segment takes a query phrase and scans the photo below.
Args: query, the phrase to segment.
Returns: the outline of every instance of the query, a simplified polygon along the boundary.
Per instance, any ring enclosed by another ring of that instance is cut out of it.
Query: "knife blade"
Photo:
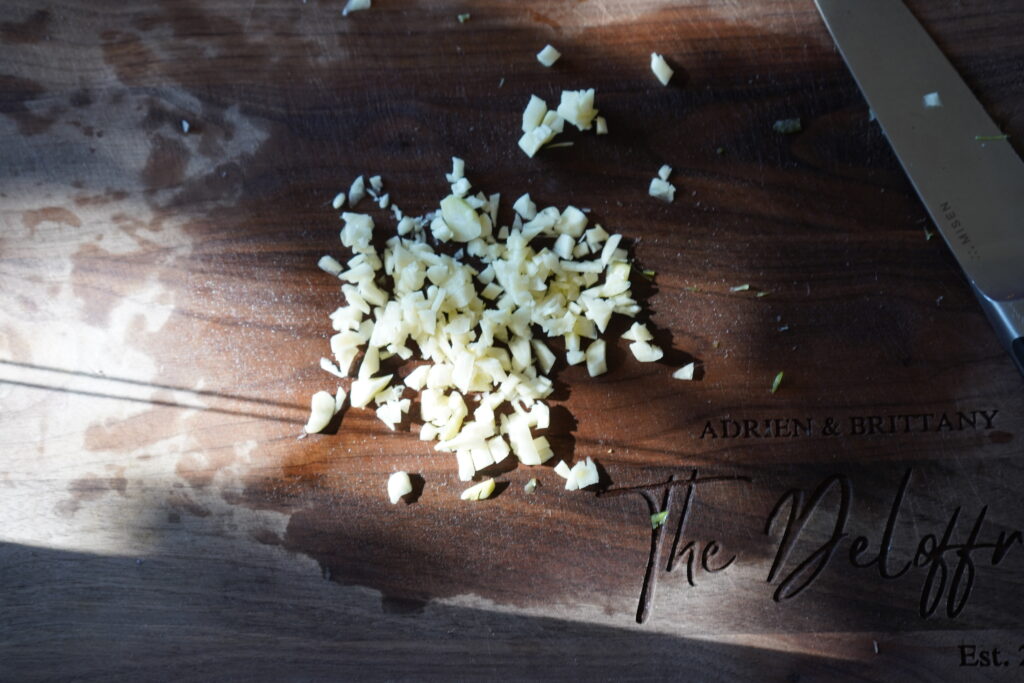
[[[970,282],[982,308],[1020,372],[1024,375],[1024,163],[929,35],[901,0],[815,0],[819,11],[840,52],[927,211]]]

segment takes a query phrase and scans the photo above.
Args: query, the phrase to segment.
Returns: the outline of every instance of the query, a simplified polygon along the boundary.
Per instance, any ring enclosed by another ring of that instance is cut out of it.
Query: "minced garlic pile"
[[[606,372],[606,342],[601,338],[614,314],[634,317],[641,311],[630,290],[631,265],[620,236],[590,223],[585,212],[573,206],[538,208],[527,193],[514,201],[512,225],[498,226],[499,195],[471,194],[462,159],[455,158],[447,179],[452,186],[437,210],[421,217],[406,217],[394,203],[389,206],[398,225],[381,253],[374,244],[376,225],[371,215],[344,211],[340,242],[351,254],[344,265],[333,256],[324,256],[318,265],[339,280],[346,303],[329,315],[335,332],[330,341],[333,360],[322,358],[320,367],[343,379],[356,370],[347,394],[352,407],[374,406],[379,419],[393,430],[412,409],[411,394],[419,395],[420,439],[436,442],[435,449],[454,453],[461,481],[470,481],[477,472],[514,454],[524,465],[539,465],[554,456],[548,439],[536,433],[549,427],[549,408],[543,401],[554,389],[549,374],[557,358],[546,340],[561,337],[568,365],[585,363],[591,377]],[[342,407],[347,393],[340,386],[335,397],[324,391],[314,395],[307,433],[321,431]],[[634,356],[644,363],[659,360],[663,355],[646,326],[636,321],[625,335]],[[382,209],[387,205],[379,176],[374,176],[369,188],[360,176],[348,193],[334,198],[335,209],[348,201],[350,210],[368,192]],[[596,466],[588,459],[570,470],[563,462],[557,469],[572,490],[597,483]],[[381,371],[381,361],[396,356],[404,361],[423,360],[403,378]]]

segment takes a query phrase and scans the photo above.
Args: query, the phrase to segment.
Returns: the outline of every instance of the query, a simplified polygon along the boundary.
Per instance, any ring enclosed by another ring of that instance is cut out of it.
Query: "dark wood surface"
[[[377,0],[371,10],[342,18],[340,0],[37,2],[9,0],[0,19],[0,678],[6,680],[439,678],[882,680],[1013,679],[1022,656],[1024,382],[996,342],[950,254],[934,231],[810,2],[763,0],[744,2],[465,2]],[[357,175],[380,173],[397,204],[413,215],[437,206],[452,155],[463,157],[474,186],[511,200],[527,190],[541,203],[588,207],[592,219],[623,233],[636,260],[657,276],[636,286],[667,355],[664,364],[636,364],[621,341],[611,345],[609,374],[590,380],[582,366],[557,368],[551,439],[558,459],[599,461],[604,494],[564,491],[551,469],[519,467],[498,476],[509,488],[481,505],[461,503],[454,461],[404,429],[391,433],[368,410],[347,410],[336,432],[296,441],[312,392],[337,385],[316,363],[328,350],[329,312],[341,303],[336,285],[315,267],[323,252],[342,256],[331,198]],[[1015,146],[1024,136],[1024,13],[1014,0],[909,2]],[[686,576],[685,553],[665,572],[683,496],[677,488],[645,623],[635,621],[655,534],[642,495],[611,492],[692,475],[744,479],[696,488],[677,550],[694,540],[712,568],[735,556],[728,569]],[[526,158],[516,146],[521,112],[532,92],[554,102],[561,90],[594,86],[610,135],[567,134],[576,145]],[[834,534],[842,534],[824,570],[791,599],[773,599],[788,577]],[[786,555],[787,493],[802,489],[807,502],[821,483],[832,482]],[[420,475],[424,490],[415,504],[390,506],[384,493],[387,474],[398,468]],[[668,206],[647,196],[647,183],[663,162],[673,166],[678,199]],[[765,419],[813,422],[810,436],[763,439]],[[658,86],[647,66],[651,51],[664,53],[677,72],[669,88]],[[724,421],[757,420],[759,437],[711,438]],[[673,381],[671,371],[692,358],[702,363],[697,382]],[[551,70],[533,56],[547,42],[565,55]],[[800,116],[801,134],[776,135],[774,120]],[[980,544],[973,552],[932,552],[948,527],[947,545]],[[968,666],[994,649],[1008,666]],[[887,520],[908,471],[909,479],[888,535]],[[883,563],[856,569],[890,545]],[[521,487],[533,476],[542,483],[531,497]],[[871,545],[850,559],[859,534]]]

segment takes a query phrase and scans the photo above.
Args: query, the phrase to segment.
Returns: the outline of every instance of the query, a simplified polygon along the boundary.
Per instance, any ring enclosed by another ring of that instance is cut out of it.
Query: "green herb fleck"
[[[973,138],[977,141],[1000,141],[1009,139],[1010,136],[1007,134],[1002,134],[1000,135],[990,135],[986,136],[982,135],[977,135]]]
[[[725,151],[723,147],[717,147],[715,151],[717,155],[722,155],[726,152]]]
[[[538,485],[538,481],[536,478],[532,478],[526,483],[524,487],[524,491],[528,494],[533,493],[536,489]]]
[[[685,290],[691,292],[698,292],[702,291],[699,286],[694,285],[692,286],[688,286],[684,287]]]
[[[468,13],[462,13],[457,15],[457,18],[460,23],[464,23],[470,19],[472,14]]]
[[[758,291],[755,296],[758,298],[761,298],[769,295],[771,293],[767,291]]]
[[[655,277],[656,273],[654,270],[650,269],[646,269],[642,271],[642,274],[649,279],[653,279]]]
[[[778,119],[773,125],[773,130],[778,133],[783,134],[794,134],[802,131],[802,123],[800,118]]]
[[[749,291],[750,287],[749,283],[730,287],[729,291],[732,292]]]
[[[650,515],[652,529],[656,529],[662,526],[665,522],[669,514],[669,510],[667,510],[654,514]]]
[[[935,234],[931,231],[926,227],[927,228],[924,228],[925,237],[926,241],[930,241],[934,235]]]
[[[780,371],[775,377],[772,383],[771,390],[772,394],[776,393],[780,386],[783,380],[784,372]]]

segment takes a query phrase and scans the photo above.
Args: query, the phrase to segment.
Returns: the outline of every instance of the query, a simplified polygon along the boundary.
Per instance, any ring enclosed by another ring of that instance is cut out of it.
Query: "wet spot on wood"
[[[27,210],[22,213],[22,223],[34,235],[38,226],[47,223],[51,223],[59,225],[67,225],[73,227],[81,227],[82,223],[81,219],[75,214],[69,210],[62,207],[53,206],[34,210]]]
[[[120,298],[104,284],[110,268],[110,264],[116,260],[113,254],[94,244],[83,244],[71,258],[72,267],[70,280],[74,294],[83,303],[82,320],[90,325],[107,326],[110,314]]]
[[[178,186],[184,178],[189,155],[188,151],[184,144],[178,140],[156,135],[153,139],[149,155],[145,166],[141,172],[140,178],[147,189],[161,189]]]
[[[0,75],[0,114],[7,116],[14,121],[23,135],[30,136],[37,135],[44,132],[51,127],[56,120],[33,112],[28,108],[27,103],[39,99],[46,91],[38,82],[10,75]]]
[[[282,539],[278,534],[268,529],[258,529],[252,532],[252,538],[261,544],[266,545],[278,546],[282,544]]]
[[[174,491],[167,497],[167,503],[172,509],[180,514],[186,514],[201,518],[209,516],[211,514],[210,510],[196,501],[185,492],[178,491]]]
[[[105,31],[101,33],[103,61],[114,70],[120,80],[127,85],[135,85],[139,86],[152,85],[157,75],[155,71],[162,62],[151,50],[146,47],[141,38],[131,33],[115,31]],[[118,95],[123,98],[123,92]]]
[[[66,517],[72,516],[86,503],[97,500],[114,491],[123,496],[127,488],[127,481],[124,476],[108,477],[102,477],[89,473],[82,477],[71,481],[68,486],[69,498],[57,503],[56,512],[60,515]]]
[[[158,408],[121,420],[108,420],[100,424],[91,425],[85,432],[85,449],[92,451],[131,451],[143,446],[147,446],[174,437],[180,432],[176,410]],[[155,395],[154,399],[173,400],[173,396],[165,393],[164,395]]]
[[[0,42],[11,44],[33,44],[41,42],[46,36],[46,32],[50,19],[50,11],[43,9],[35,12],[22,21],[0,22]]]
[[[69,98],[69,104],[74,107],[79,108],[89,107],[93,101],[89,90],[85,89],[80,89],[71,94]]]

